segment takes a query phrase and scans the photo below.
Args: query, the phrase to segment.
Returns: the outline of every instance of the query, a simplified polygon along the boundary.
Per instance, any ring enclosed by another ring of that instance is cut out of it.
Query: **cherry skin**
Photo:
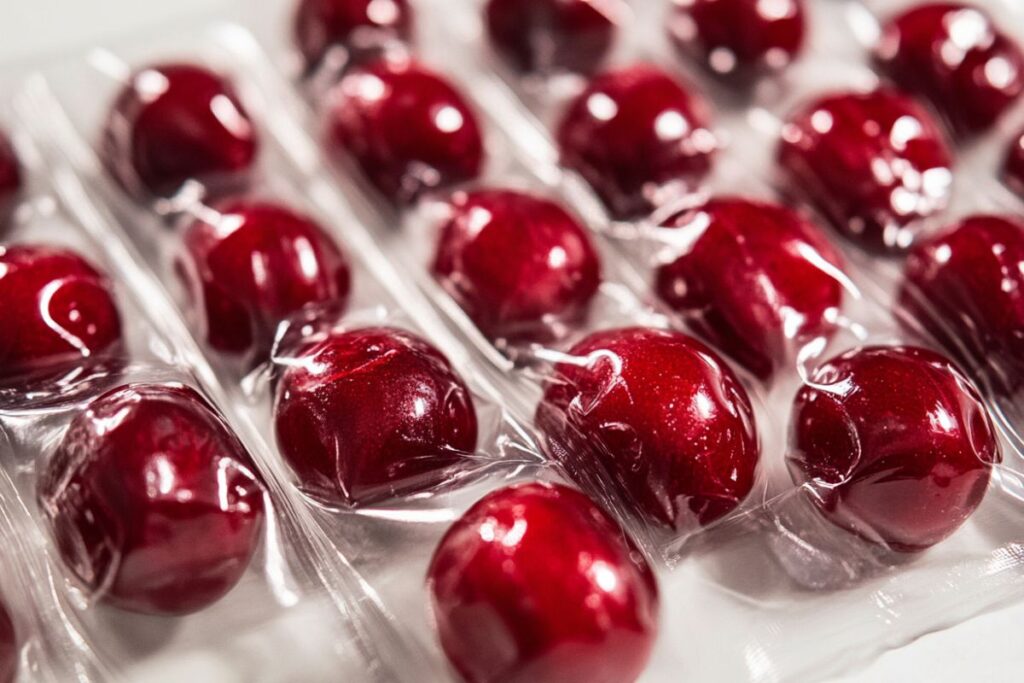
[[[20,653],[19,638],[10,614],[6,605],[0,600],[0,683],[12,683],[16,680],[19,666]]]
[[[0,331],[0,382],[8,383],[16,378],[52,379],[57,375],[91,367],[121,349],[121,319],[106,278],[81,256],[65,248],[37,245],[0,246],[0,316],[7,322]]]
[[[376,189],[394,202],[410,203],[426,190],[446,187],[475,178],[480,173],[484,154],[482,137],[474,113],[458,91],[440,76],[413,62],[406,60],[381,59],[351,70],[330,93],[327,119],[328,143],[342,155],[348,155]]]
[[[115,100],[105,127],[102,154],[104,162],[115,178],[129,191],[135,193],[140,189],[157,196],[172,196],[188,179],[202,182],[211,192],[238,186],[247,181],[258,151],[257,132],[226,78],[203,67],[189,64],[161,64],[137,71]]]
[[[234,355],[256,352],[262,355],[270,350],[280,323],[303,314],[309,319],[328,312],[333,319],[344,310],[350,287],[350,269],[345,255],[316,222],[281,205],[258,200],[234,199],[221,204],[207,216],[190,225],[184,235],[184,250],[177,267],[202,314],[206,341],[215,350]]]
[[[22,175],[21,166],[13,146],[1,130],[0,133],[0,228],[6,223],[14,209],[22,186]]]
[[[711,74],[722,78],[732,84],[748,84],[753,79],[765,73],[780,69],[792,62],[803,46],[806,26],[803,0],[784,0],[773,5],[769,12],[763,0],[676,0],[668,19],[669,34],[677,50],[697,63]]]
[[[447,480],[453,467],[476,449],[477,422],[470,392],[442,353],[420,337],[396,328],[373,327],[331,332],[325,339],[305,345],[282,375],[277,387],[274,415],[278,449],[296,474],[300,488],[316,500],[335,506],[351,506],[423,490]]]
[[[490,0],[486,6],[485,25],[490,41],[496,50],[511,66],[522,72],[540,72],[563,71],[591,73],[598,67],[614,41],[618,17],[612,13],[616,3],[596,3],[585,0]]]
[[[605,72],[594,77],[584,91],[571,102],[558,127],[556,135],[563,163],[587,180],[615,218],[625,219],[643,216],[668,198],[665,194],[691,190],[710,169],[715,140],[709,129],[711,114],[704,100],[686,85],[675,80],[658,67],[642,64],[636,66]]]
[[[956,531],[980,504],[988,483],[992,464],[1001,460],[992,425],[974,385],[948,360],[936,352],[914,347],[867,347],[847,352],[821,365],[796,396],[791,426],[789,464],[795,483],[814,486],[813,501],[828,521],[892,552],[919,552],[938,543]]]
[[[907,257],[903,283],[898,295],[898,305],[952,356],[980,380],[1001,394],[1016,395],[1024,386],[1024,223],[1010,216],[976,215],[959,222],[931,239],[918,245]]]
[[[598,463],[610,476],[629,503],[636,505],[647,519],[680,530],[695,521],[705,526],[736,508],[752,489],[759,453],[752,408],[747,393],[734,374],[714,352],[696,340],[681,333],[645,328],[626,328],[598,332],[585,338],[567,352],[574,360],[558,363],[547,382],[536,420],[554,454],[574,475]]]
[[[1003,182],[1012,190],[1024,198],[1024,129],[1013,138],[1012,143],[1006,152],[1003,163],[1002,173]]]
[[[944,209],[948,202],[952,180],[952,158],[941,130],[926,110],[899,92],[885,88],[866,93],[844,93],[828,95],[801,107],[785,124],[777,155],[785,191],[820,212],[838,232],[868,250],[881,253],[908,248],[920,229],[919,221]]]
[[[263,491],[245,449],[210,405],[194,389],[180,385],[136,384],[121,386],[95,399],[74,420],[39,478],[39,505],[50,525],[60,556],[76,580],[93,596],[121,609],[157,615],[182,615],[201,610],[227,594],[245,572],[260,541],[264,512]]]
[[[531,483],[507,487],[488,494],[467,511],[443,536],[428,569],[428,583],[441,644],[453,666],[467,683],[551,683],[573,681],[596,683],[626,683],[636,680],[644,669],[657,632],[658,608],[657,588],[653,572],[619,526],[584,494],[562,485]]]
[[[306,71],[311,73],[320,65],[331,49],[339,47],[345,49],[349,57],[360,57],[367,53],[373,54],[373,48],[392,40],[409,41],[412,32],[413,14],[407,0],[301,0],[297,9],[294,22],[294,39],[303,58]]]
[[[696,332],[763,379],[768,379],[780,364],[794,357],[800,346],[817,337],[827,338],[835,331],[835,320],[843,299],[843,259],[812,223],[796,212],[779,205],[735,197],[720,197],[671,217],[664,227],[692,234],[692,241],[683,254],[659,267],[655,274],[655,292]]]
[[[600,261],[584,228],[557,203],[520,192],[504,190],[483,190],[458,193],[451,199],[452,215],[442,228],[433,265],[433,273],[488,337],[512,340],[542,340],[554,337],[554,327],[582,322],[600,282]]]
[[[987,131],[1024,91],[1024,53],[1019,45],[999,30],[983,10],[962,3],[940,2],[919,5],[893,18],[885,25],[874,56],[878,68],[902,89],[924,97],[947,119],[956,133],[964,136]]]

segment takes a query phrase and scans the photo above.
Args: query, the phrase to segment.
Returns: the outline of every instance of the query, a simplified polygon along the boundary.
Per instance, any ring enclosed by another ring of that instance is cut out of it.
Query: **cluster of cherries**
[[[975,216],[930,239],[920,236],[920,224],[945,208],[953,178],[950,142],[985,133],[1017,98],[1024,82],[1024,56],[981,11],[950,3],[920,5],[887,23],[873,59],[890,84],[871,91],[831,93],[797,109],[784,125],[776,156],[784,193],[857,246],[887,256],[909,249],[899,307],[968,372],[934,351],[909,346],[856,348],[819,365],[794,400],[789,460],[795,481],[813,485],[817,508],[837,526],[894,552],[920,552],[952,534],[980,504],[999,453],[994,429],[972,380],[1013,396],[1024,376],[1024,224],[1010,217]],[[834,335],[845,302],[844,258],[811,218],[781,204],[722,195],[668,217],[661,228],[687,240],[688,248],[652,273],[652,290],[703,342],[680,332],[645,328],[602,330],[577,341],[552,370],[535,417],[550,452],[572,476],[599,466],[643,518],[670,531],[713,523],[737,508],[754,488],[760,445],[747,389],[719,352],[767,383],[803,344]],[[414,22],[406,0],[303,0],[294,26],[307,75],[329,63],[344,65],[325,99],[325,141],[388,200],[406,206],[429,192],[448,191],[449,212],[440,228],[431,272],[489,338],[516,343],[559,343],[563,330],[582,327],[601,281],[600,259],[585,227],[556,201],[520,191],[455,187],[480,176],[487,152],[475,111],[452,84],[415,61],[379,47],[411,40]],[[78,582],[119,608],[178,615],[203,608],[225,594],[242,576],[261,537],[264,491],[245,448],[197,391],[178,385],[129,384],[106,391],[77,415],[39,478],[39,501],[63,558]],[[259,156],[259,132],[225,77],[198,66],[165,63],[136,72],[114,103],[103,137],[103,159],[114,178],[136,198],[168,197],[192,180],[206,187],[209,206],[183,230],[177,268],[206,344],[225,356],[264,360],[280,350],[282,325],[336,320],[346,307],[352,280],[347,255],[316,221],[279,203],[247,195]],[[658,591],[649,565],[612,520],[583,494],[561,485],[525,484],[493,492],[470,509],[440,541],[428,580],[441,644],[456,669],[467,681],[633,681],[643,669],[657,630]],[[388,327],[337,329],[330,325],[295,343],[275,385],[274,422],[279,448],[305,493],[331,506],[364,505],[443,482],[477,447],[477,422],[471,391],[441,352],[412,332]],[[618,29],[614,0],[490,0],[484,23],[493,48],[512,69],[533,73],[571,71],[589,79],[554,131],[565,166],[583,176],[615,219],[637,219],[701,183],[714,159],[713,112],[693,86],[656,65],[599,70]],[[50,383],[125,353],[117,304],[105,275],[79,255],[54,247],[11,246],[0,252],[0,311],[19,323],[0,331],[0,381]],[[802,0],[678,0],[666,26],[679,53],[731,86],[744,87],[797,58],[806,34]],[[13,203],[21,178],[9,145],[0,144],[0,214]],[[1008,183],[1024,190],[1024,144],[1015,144],[1004,166]]]

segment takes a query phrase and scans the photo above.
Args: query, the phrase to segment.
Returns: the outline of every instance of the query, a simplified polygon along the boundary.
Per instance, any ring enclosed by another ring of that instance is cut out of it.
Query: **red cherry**
[[[553,325],[578,323],[585,318],[589,304],[600,283],[600,261],[586,232],[574,218],[556,203],[520,192],[501,190],[483,190],[456,194],[452,201],[452,216],[442,229],[433,264],[434,274],[482,330],[492,338],[519,339],[543,339],[552,337]]]
[[[300,487],[314,498],[332,505],[360,504],[422,490],[448,479],[452,467],[476,450],[477,422],[470,392],[444,356],[428,342],[408,332],[392,328],[378,327],[334,332],[321,341],[305,346],[285,371],[278,385],[274,411],[278,449],[297,475]]]
[[[5,223],[14,209],[22,184],[22,177],[21,166],[13,146],[5,135],[0,130],[0,227]]]
[[[203,314],[206,340],[212,348],[232,355],[256,351],[262,354],[270,350],[280,323],[301,312],[313,317],[329,309],[333,318],[345,308],[350,286],[350,270],[345,256],[317,223],[280,205],[261,201],[235,199],[221,205],[188,228],[184,236],[185,252],[179,260],[179,270]]]
[[[752,409],[747,393],[731,370],[706,346],[682,333],[642,328],[600,331],[587,337],[568,352],[575,360],[557,363],[535,417],[553,452],[571,471],[579,468],[579,458],[593,459],[607,471],[628,498],[652,521],[679,529],[694,519],[703,526],[735,509],[752,489],[759,451]]]
[[[74,420],[40,477],[38,490],[41,510],[49,521],[60,554],[69,570],[88,592],[118,608],[152,614],[179,615],[201,610],[224,596],[242,577],[260,540],[264,512],[263,491],[244,448],[213,409],[195,390],[182,385],[124,385],[98,397]]]
[[[1024,197],[1024,131],[1014,137],[1012,143],[1006,152],[1003,164],[1002,173],[1003,180],[1006,185],[1020,196]]]
[[[769,4],[762,0],[676,0],[668,19],[668,31],[679,53],[694,60],[712,74],[727,79],[730,84],[743,83],[766,72],[781,69],[792,61],[802,48],[805,34],[805,14],[803,0],[783,0]]]
[[[406,0],[301,0],[297,9],[294,24],[294,35],[296,43],[303,57],[306,70],[313,71],[332,48],[340,47],[345,49],[351,56],[374,52],[373,48],[391,40],[409,41],[412,32],[413,14]]]
[[[14,683],[18,672],[20,655],[19,638],[12,619],[6,605],[0,600],[0,683]]]
[[[143,69],[135,73],[115,101],[104,129],[103,150],[104,162],[118,181],[131,192],[140,185],[151,193],[160,196],[171,196],[188,180],[198,180],[216,191],[244,183],[254,163],[258,146],[256,130],[227,79],[203,67],[186,64],[164,64]]]
[[[880,89],[867,93],[843,93],[825,96],[799,109],[784,126],[778,154],[785,190],[823,214],[837,231],[867,249],[878,252],[909,247],[919,230],[919,220],[936,214],[948,204],[952,179],[951,156],[940,128],[920,105],[894,90]]]
[[[351,157],[373,186],[393,201],[411,202],[427,189],[446,187],[475,178],[480,171],[483,160],[483,143],[475,115],[458,91],[440,76],[413,62],[382,59],[359,67],[348,73],[329,94],[328,131],[329,143],[342,153]]]
[[[898,297],[899,306],[914,319],[950,354],[1000,392],[1012,395],[1024,388],[1024,223],[1014,217],[972,216],[915,248],[907,258],[904,280]]]
[[[657,269],[654,287],[660,298],[685,319],[692,329],[765,380],[803,344],[817,337],[829,337],[835,329],[835,318],[841,306],[843,294],[843,259],[812,223],[784,206],[732,197],[716,198],[699,207],[681,212],[668,220],[665,227],[685,232],[686,252]]]
[[[849,351],[821,365],[797,394],[791,426],[790,468],[795,482],[814,486],[813,500],[827,520],[872,542],[898,552],[919,552],[945,539],[961,526],[983,499],[992,464],[1001,460],[990,420],[975,388],[953,364],[935,352],[913,347],[870,347]]]
[[[574,680],[595,683],[627,683],[637,679],[645,667],[657,632],[658,598],[654,576],[645,560],[614,522],[584,494],[561,485],[534,483],[498,489],[479,501],[449,529],[437,548],[427,575],[440,640],[449,659],[467,683],[562,683]]]
[[[617,0],[612,2],[596,3],[589,0],[490,0],[486,8],[485,24],[490,40],[497,52],[515,68],[523,72],[543,72],[562,70],[590,74],[597,68],[609,50],[615,37],[617,17],[612,11]]]
[[[960,3],[942,2],[918,5],[890,20],[885,26],[874,56],[879,69],[901,88],[924,97],[951,123],[953,129],[960,135],[980,133],[990,128],[1024,91],[1024,53],[1014,41],[998,30],[989,16],[981,9]]]
[[[83,369],[119,351],[121,343],[121,321],[106,278],[84,259],[72,251],[55,247],[34,245],[0,246],[0,317],[8,323],[0,329],[0,381],[7,382],[33,374],[40,379],[52,379],[56,374]]]
[[[680,83],[655,66],[639,65],[606,72],[595,77],[588,86],[569,106],[557,130],[557,139],[563,163],[590,183],[614,217],[626,219],[642,216],[667,199],[666,193],[692,189],[709,170],[716,141],[709,129],[711,114],[704,100],[687,85]]]

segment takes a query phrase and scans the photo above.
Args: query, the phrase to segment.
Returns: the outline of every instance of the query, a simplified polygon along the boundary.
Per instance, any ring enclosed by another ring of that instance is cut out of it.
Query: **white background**
[[[130,33],[134,30],[216,13],[227,4],[225,0],[175,0],[171,3],[143,0],[0,0],[0,71],[27,69],[34,63],[63,54],[72,53],[94,43]],[[929,681],[937,683],[971,681],[1001,682],[1022,680],[1024,674],[1024,604],[972,619],[956,627],[924,637],[898,650],[889,652],[865,668],[836,680],[842,683]],[[814,635],[808,633],[806,647],[814,648]]]

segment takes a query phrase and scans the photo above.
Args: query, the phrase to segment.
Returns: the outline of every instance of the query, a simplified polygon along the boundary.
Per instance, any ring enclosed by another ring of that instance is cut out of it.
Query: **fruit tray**
[[[1024,220],[1021,216],[1024,16],[1014,5],[772,0],[589,1],[308,0],[237,8],[235,19],[117,41],[7,79],[0,115],[0,212],[7,226],[0,258],[0,301],[12,323],[0,333],[1,535],[13,551],[1,561],[0,680],[351,680],[580,681],[821,680],[862,665],[884,651],[1024,597],[1020,544]]]

